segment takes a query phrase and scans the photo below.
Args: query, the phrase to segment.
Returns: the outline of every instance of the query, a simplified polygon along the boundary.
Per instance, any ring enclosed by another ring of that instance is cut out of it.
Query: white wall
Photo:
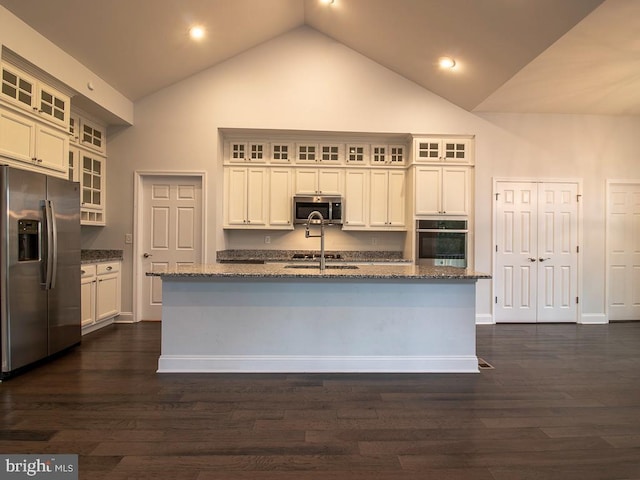
[[[133,173],[137,170],[206,170],[208,174],[209,221],[208,226],[208,259],[215,259],[215,251],[225,247],[222,229],[222,171],[217,129],[221,127],[445,134],[476,134],[476,270],[491,273],[492,177],[567,177],[584,179],[584,273],[583,312],[598,314],[604,312],[604,189],[606,177],[640,178],[637,154],[640,119],[559,115],[477,115],[465,111],[308,27],[302,27],[143,99],[135,105],[135,125],[112,136],[108,143],[107,228],[83,230],[83,248],[125,248],[123,311],[132,310],[132,268],[131,247],[123,244],[124,234],[133,232]],[[491,282],[481,280],[478,291],[479,314],[491,313]]]

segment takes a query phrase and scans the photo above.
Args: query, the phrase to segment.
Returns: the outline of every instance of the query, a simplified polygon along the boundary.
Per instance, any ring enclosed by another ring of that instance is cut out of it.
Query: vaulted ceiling
[[[479,112],[521,112],[640,115],[640,0],[336,0],[330,5],[313,0],[0,0],[0,4],[134,101],[305,24],[467,110]],[[187,29],[196,22],[208,30],[205,39],[197,43],[188,38]],[[452,56],[458,63],[453,71],[444,71],[436,66],[439,56]]]

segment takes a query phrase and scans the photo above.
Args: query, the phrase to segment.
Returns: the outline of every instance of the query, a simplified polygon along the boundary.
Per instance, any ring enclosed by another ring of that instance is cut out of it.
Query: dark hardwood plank
[[[79,453],[81,479],[264,480],[410,480],[430,478],[441,480],[553,480],[640,479],[640,321],[597,326],[561,325],[514,325],[478,326],[477,331],[478,355],[495,367],[475,375],[421,374],[230,374],[156,375],[160,341],[160,324],[114,325],[84,337],[82,345],[61,358],[0,384],[0,451],[7,453]]]

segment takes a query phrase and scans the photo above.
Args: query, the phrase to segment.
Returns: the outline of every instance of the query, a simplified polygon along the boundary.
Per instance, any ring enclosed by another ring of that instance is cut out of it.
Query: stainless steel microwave
[[[343,224],[344,199],[340,196],[314,195],[295,195],[293,201],[293,213],[294,223],[299,224],[306,224],[309,216],[312,212],[317,211],[321,213],[326,224]],[[313,220],[312,223],[318,223],[320,220]]]

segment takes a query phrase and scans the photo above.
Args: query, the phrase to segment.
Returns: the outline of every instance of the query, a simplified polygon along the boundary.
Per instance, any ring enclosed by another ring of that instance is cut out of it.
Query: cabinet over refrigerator
[[[0,166],[0,352],[2,360],[1,378],[6,378],[28,366],[79,343],[81,338],[80,315],[80,213],[79,184],[33,172]]]

